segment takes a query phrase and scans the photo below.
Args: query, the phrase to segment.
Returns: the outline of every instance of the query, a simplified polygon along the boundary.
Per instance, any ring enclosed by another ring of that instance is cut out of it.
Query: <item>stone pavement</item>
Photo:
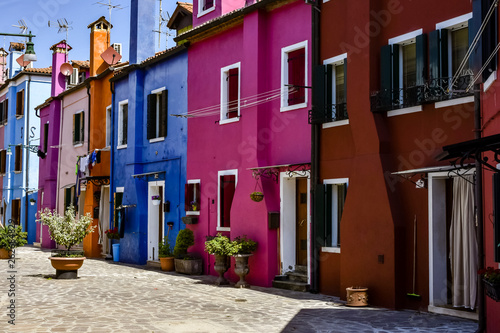
[[[113,263],[109,261],[87,259],[81,269],[77,280],[57,280],[52,278],[55,273],[48,259],[49,253],[33,247],[24,247],[16,250],[15,273],[9,273],[8,260],[0,260],[0,304],[2,313],[0,321],[0,332],[73,332],[139,332],[211,332],[347,332],[474,332],[477,326],[475,322],[457,318],[410,311],[391,311],[379,308],[349,308],[333,297],[268,288],[237,289],[233,287],[217,287],[211,284],[216,279],[211,276],[190,277],[139,266]],[[15,300],[15,325],[8,324],[8,306]],[[15,296],[9,294],[10,282],[14,282]],[[13,274],[16,281],[8,280]]]

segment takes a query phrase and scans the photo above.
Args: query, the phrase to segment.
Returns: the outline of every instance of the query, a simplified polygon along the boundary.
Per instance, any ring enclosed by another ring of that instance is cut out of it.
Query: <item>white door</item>
[[[148,196],[147,200],[148,206],[148,261],[158,261],[158,245],[162,240],[164,231],[163,228],[163,219],[164,215],[162,203],[158,205],[153,204],[152,196],[159,195],[163,203],[164,193],[164,181],[157,181],[153,182],[148,182]]]

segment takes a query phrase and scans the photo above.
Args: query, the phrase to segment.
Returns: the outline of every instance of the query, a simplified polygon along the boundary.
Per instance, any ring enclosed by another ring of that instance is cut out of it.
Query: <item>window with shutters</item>
[[[112,123],[111,119],[112,113],[112,109],[111,105],[106,108],[106,147],[110,147],[111,145],[111,136],[112,132],[111,129]]]
[[[322,123],[327,122],[335,122],[343,120],[348,120],[347,107],[347,53],[324,60],[323,65],[318,69],[320,72],[319,74],[315,73],[315,80],[317,80],[316,76],[319,75],[321,82],[316,89],[323,89],[324,91],[320,97],[322,101],[317,101],[318,97],[314,97],[314,103],[316,110],[319,106],[320,115],[323,120]],[[312,94],[317,94],[314,90]]]
[[[148,95],[147,100],[147,138],[150,143],[161,141],[167,136],[168,118],[168,91],[164,87],[153,91]]]
[[[340,252],[341,240],[341,222],[347,195],[348,179],[346,178],[341,178],[339,179],[327,179],[323,181],[323,184],[317,185],[317,194],[318,198],[315,212],[317,216],[318,226],[319,230],[317,230],[318,237],[322,239],[322,247],[338,249],[330,252]]]
[[[307,62],[307,41],[304,41],[281,49],[281,111],[286,111],[307,107]]]
[[[126,100],[124,101],[119,102],[118,123],[118,132],[117,149],[127,148],[127,138],[128,116],[128,100]]]
[[[200,179],[194,179],[192,180],[188,180],[185,186],[185,210],[187,213],[187,215],[199,215],[201,201],[200,198],[201,193],[200,190]]]
[[[8,105],[8,100],[6,99],[1,102],[0,103],[0,126],[2,126],[6,124],[7,123]]]
[[[215,0],[198,0],[198,17],[202,16],[206,14],[215,10]]]
[[[6,174],[7,156],[7,152],[4,148],[4,150],[0,150],[0,174],[4,175]]]
[[[11,218],[13,222],[14,225],[20,225],[21,211],[21,200],[19,199],[13,199],[12,202]]]
[[[238,121],[240,116],[240,81],[241,83],[240,74],[241,64],[239,61],[238,63],[225,67],[221,69],[221,111],[219,124],[223,124]]]
[[[237,169],[233,170],[218,171],[218,214],[217,231],[230,231],[231,221],[231,208],[234,196],[237,183]]]
[[[44,124],[44,132],[43,137],[44,135],[43,148],[43,152],[47,153],[48,151],[48,147],[49,147],[48,143],[49,137],[49,124],[48,122]]]
[[[16,145],[15,148],[15,159],[14,172],[21,172],[22,170],[22,146],[20,145]]]
[[[73,115],[73,145],[75,146],[79,146],[83,144],[84,140],[84,131],[85,127],[84,125],[85,121],[84,116],[84,111],[79,111]]]
[[[24,114],[24,90],[25,89],[21,90],[16,93],[16,118],[19,118],[23,116]]]
[[[73,205],[74,207],[75,193],[75,185],[67,187],[64,190],[64,211],[66,211],[67,210],[69,206]]]

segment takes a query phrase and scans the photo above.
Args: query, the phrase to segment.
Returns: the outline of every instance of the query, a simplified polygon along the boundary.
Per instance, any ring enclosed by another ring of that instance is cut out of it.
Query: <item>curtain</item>
[[[456,176],[453,180],[453,192],[452,211],[450,233],[450,257],[452,280],[452,290],[453,306],[474,309],[476,305],[477,287],[477,244],[475,228],[475,212],[473,176],[464,176],[464,178]]]
[[[109,216],[110,218],[109,211],[109,187],[101,186],[101,193],[99,207],[99,221],[98,226],[99,238],[98,243],[102,245],[102,253],[109,253],[108,244],[108,240],[105,231],[109,229]]]

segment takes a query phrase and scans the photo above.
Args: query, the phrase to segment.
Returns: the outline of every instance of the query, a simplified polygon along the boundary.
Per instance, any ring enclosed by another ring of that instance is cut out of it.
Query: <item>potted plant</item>
[[[164,242],[159,243],[158,254],[159,260],[160,258],[161,269],[164,271],[173,271],[175,268],[174,263],[174,259],[173,255],[169,241],[167,237],[165,237],[163,241]]]
[[[77,270],[82,266],[85,259],[82,252],[71,252],[71,248],[75,245],[81,243],[86,236],[94,231],[96,227],[91,225],[93,219],[89,213],[77,220],[75,216],[74,207],[70,205],[63,216],[59,215],[55,210],[51,212],[49,209],[39,212],[39,221],[44,225],[48,226],[51,239],[55,241],[57,244],[65,247],[66,251],[54,251],[50,258],[52,266],[56,269],[56,278],[61,279],[73,279],[77,278]]]
[[[0,227],[0,259],[8,259],[12,257],[12,253],[14,252],[16,247],[24,246],[27,242],[26,237],[27,239],[27,232],[22,232],[22,226],[15,226],[10,224],[5,227]]]
[[[114,263],[115,262],[119,262],[120,245],[119,244],[120,234],[118,230],[118,227],[114,227],[113,229],[109,229],[105,231],[106,237],[111,240],[111,251]]]
[[[202,259],[196,258],[192,255],[188,254],[187,250],[190,246],[194,245],[194,236],[193,232],[189,229],[180,230],[177,236],[175,245],[174,249],[175,263],[175,271],[179,273],[194,275],[199,275],[202,271]]]
[[[31,205],[35,205],[36,204],[36,200],[33,198],[32,198],[29,200],[30,204]]]
[[[193,211],[198,211],[198,202],[195,200],[194,200],[190,202],[192,212]]]
[[[347,300],[346,305],[355,307],[368,306],[368,288],[359,286],[353,286],[346,288],[347,298]]]
[[[249,258],[257,248],[257,243],[249,238],[248,239],[246,235],[235,237],[232,243],[232,254],[235,259],[235,267],[234,272],[241,278],[235,285],[235,287],[243,288],[247,288],[251,286],[244,280],[246,276],[249,272],[249,267],[248,262]]]
[[[114,227],[113,229],[109,229],[105,231],[105,233],[108,239],[120,239],[120,235],[118,231],[118,227]]]
[[[159,195],[153,195],[152,197],[152,201],[153,205],[157,206],[158,205],[161,203],[161,199]]]
[[[226,285],[230,283],[224,276],[230,265],[229,257],[232,253],[232,244],[228,237],[224,236],[218,232],[216,236],[207,236],[205,243],[205,252],[206,252],[215,256],[214,270],[220,275],[215,282],[216,285]]]
[[[256,191],[255,191],[250,194],[251,201],[252,200],[258,202],[262,201],[264,196],[262,192]]]
[[[488,267],[485,269],[480,269],[478,272],[484,284],[487,296],[498,302],[500,299],[500,269],[495,269],[492,267]]]

